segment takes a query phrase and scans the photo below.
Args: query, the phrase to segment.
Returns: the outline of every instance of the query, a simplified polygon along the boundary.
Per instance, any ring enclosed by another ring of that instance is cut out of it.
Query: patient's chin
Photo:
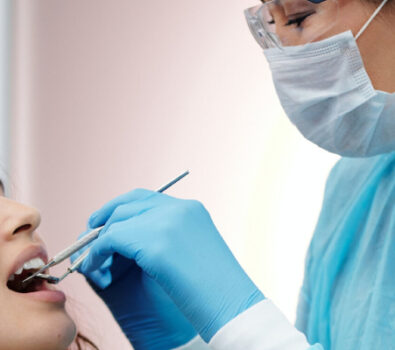
[[[75,338],[77,330],[74,322],[67,313],[64,312],[53,318],[53,323],[46,329],[47,337],[50,343],[48,349],[59,350],[67,349]]]
[[[0,350],[19,350],[23,349],[30,350],[67,350],[75,338],[76,334],[76,327],[74,322],[64,310],[59,309],[48,314],[42,311],[38,312],[31,311],[10,320],[9,324],[1,324],[5,327],[0,327]]]
[[[28,349],[53,350],[67,350],[75,338],[76,334],[76,326],[74,322],[64,310],[60,310],[56,313],[51,313],[50,316],[39,321],[36,330],[36,334],[30,334],[29,337],[31,341],[30,342],[33,346]],[[29,342],[28,338],[26,342]]]

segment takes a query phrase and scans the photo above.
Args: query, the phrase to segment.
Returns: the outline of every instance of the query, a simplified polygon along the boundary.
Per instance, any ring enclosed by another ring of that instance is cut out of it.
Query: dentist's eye
[[[311,12],[299,16],[293,19],[288,20],[288,22],[284,25],[289,26],[295,24],[296,24],[297,27],[300,27],[302,23],[303,23],[305,19],[314,14],[316,12]]]

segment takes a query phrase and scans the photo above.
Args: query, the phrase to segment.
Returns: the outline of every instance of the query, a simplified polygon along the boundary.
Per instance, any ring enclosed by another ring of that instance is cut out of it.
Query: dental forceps
[[[96,228],[91,231],[86,235],[77,241],[54,256],[48,263],[33,274],[22,281],[22,285],[25,286],[30,283],[35,279],[40,279],[45,280],[49,283],[53,284],[57,284],[70,274],[77,270],[89,253],[89,249],[79,256],[61,277],[57,277],[42,273],[49,268],[59,264],[76,252],[83,248],[97,238],[104,226],[103,226]],[[169,183],[160,188],[157,192],[162,193],[189,174],[189,171],[187,171],[182,174],[173,180]]]

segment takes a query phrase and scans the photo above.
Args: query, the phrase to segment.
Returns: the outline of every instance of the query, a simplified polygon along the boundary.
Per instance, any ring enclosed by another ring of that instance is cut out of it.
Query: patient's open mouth
[[[35,279],[29,283],[22,283],[23,280],[30,276],[37,271],[43,266],[45,265],[44,261],[40,258],[34,258],[24,263],[22,267],[18,268],[9,278],[7,282],[7,287],[11,290],[20,293],[27,293],[39,291],[45,289],[44,282],[38,279]]]
[[[24,280],[45,266],[47,261],[46,251],[40,246],[31,246],[23,251],[16,259],[14,263],[10,268],[8,274],[7,286],[10,291],[26,300],[50,303],[60,304],[64,305],[66,298],[65,294],[44,280],[39,278],[31,280],[27,283],[23,283]],[[43,273],[49,273],[46,269]]]
[[[11,276],[7,283],[7,287],[11,290],[21,293],[28,293],[43,290],[44,288],[44,281],[39,279],[34,279],[29,283],[24,284],[22,281],[37,271],[39,270],[37,269],[31,269],[29,270],[24,270],[19,275],[15,274]]]

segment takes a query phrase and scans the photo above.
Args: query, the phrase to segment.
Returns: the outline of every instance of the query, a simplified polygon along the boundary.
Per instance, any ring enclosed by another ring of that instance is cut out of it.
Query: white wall
[[[206,205],[219,229],[242,264],[268,297],[272,298],[290,318],[294,318],[298,291],[302,280],[304,255],[318,215],[326,176],[336,158],[305,141],[287,119],[278,103],[264,56],[250,34],[243,16],[243,9],[257,1],[204,0],[197,3],[185,0],[153,1],[111,0],[17,0],[17,66],[13,145],[13,174],[16,197],[41,209],[43,220],[40,232],[47,242],[50,255],[71,243],[84,228],[89,214],[110,198],[135,187],[157,188],[186,168],[191,169],[191,175],[168,192],[182,197],[199,199]],[[87,333],[105,349],[130,349],[105,308],[80,276],[72,276],[62,285],[76,302],[72,303]]]
[[[10,79],[11,36],[11,17],[12,13],[11,4],[11,0],[0,0],[0,177],[8,188],[9,157],[10,147],[10,132],[9,128],[11,88]]]

